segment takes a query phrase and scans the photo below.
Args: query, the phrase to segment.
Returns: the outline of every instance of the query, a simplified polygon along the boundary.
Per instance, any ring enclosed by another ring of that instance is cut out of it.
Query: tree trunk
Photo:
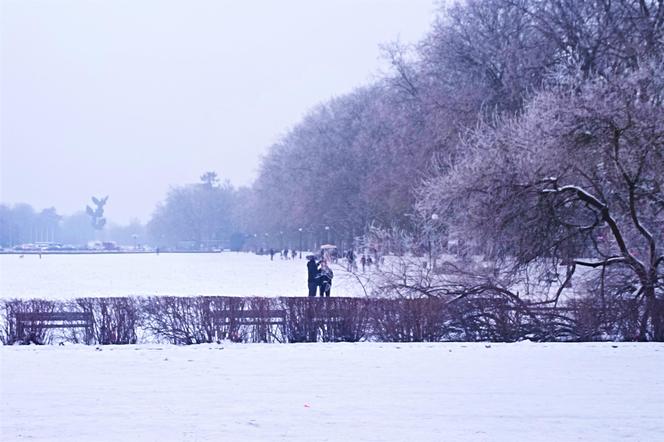
[[[651,317],[653,332],[653,341],[664,342],[664,299],[658,299],[653,295],[651,306]]]
[[[657,298],[654,283],[644,285],[644,298],[646,302],[646,313],[647,311],[646,320],[650,319],[651,330],[652,334],[652,340],[661,342],[664,341],[664,300]],[[647,329],[647,325],[642,328],[642,334],[645,329]],[[641,338],[645,338],[645,336],[641,336]]]

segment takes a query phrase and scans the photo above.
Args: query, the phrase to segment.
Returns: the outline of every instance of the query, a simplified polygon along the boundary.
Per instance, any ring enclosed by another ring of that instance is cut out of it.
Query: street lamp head
[[[431,219],[434,221],[438,220],[439,218],[438,214],[434,213],[431,215]]]
[[[331,228],[329,226],[325,226],[325,230],[329,230]]]
[[[301,227],[297,229],[299,230],[297,231],[302,232],[303,230],[303,228]]]

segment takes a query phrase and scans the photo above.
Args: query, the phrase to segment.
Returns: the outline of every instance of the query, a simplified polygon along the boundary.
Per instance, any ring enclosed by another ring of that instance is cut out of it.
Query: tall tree
[[[153,243],[163,246],[176,246],[183,241],[192,242],[198,247],[205,247],[215,242],[225,241],[234,229],[233,214],[234,188],[227,182],[220,186],[216,173],[209,172],[201,176],[201,183],[193,184],[172,188],[168,194],[164,203],[158,205],[147,227]]]
[[[431,179],[422,189],[419,207],[422,212],[436,211],[449,214],[454,226],[471,237],[479,235],[503,261],[516,269],[527,268],[555,272],[561,262],[569,263],[568,274],[580,267],[599,269],[596,275],[604,281],[613,274],[627,275],[617,294],[643,301],[641,339],[664,340],[664,126],[664,63],[654,62],[610,79],[598,78],[586,81],[570,80],[569,85],[540,93],[526,108],[521,117],[507,118],[477,131],[463,144],[469,155],[448,174]]]

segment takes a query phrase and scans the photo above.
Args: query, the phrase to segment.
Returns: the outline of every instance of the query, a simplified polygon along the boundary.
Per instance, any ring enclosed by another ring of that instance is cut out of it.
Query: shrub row
[[[544,341],[630,340],[638,334],[640,316],[637,304],[626,301],[601,306],[592,300],[577,300],[557,308],[512,303],[502,298],[469,298],[450,302],[440,299],[298,298],[222,297],[204,296],[198,297],[156,297],[82,298],[70,301],[27,300],[0,300],[0,340],[6,344],[29,341],[43,343],[62,341],[104,344],[130,344],[140,342],[170,342],[176,344],[208,343],[229,340],[236,342],[346,342],[366,341],[397,342],[474,341],[515,341],[525,339]],[[66,324],[61,328],[49,328],[57,324],[39,320],[23,326],[24,336],[17,336],[16,313],[52,313],[75,312],[89,313],[92,322],[87,330]]]

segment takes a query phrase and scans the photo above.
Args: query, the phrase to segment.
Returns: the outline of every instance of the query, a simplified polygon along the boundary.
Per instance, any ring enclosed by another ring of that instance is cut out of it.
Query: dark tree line
[[[61,235],[61,228],[60,224],[62,217],[58,215],[55,208],[44,209],[38,212],[34,208],[27,204],[18,204],[11,206],[2,204],[0,207],[0,246],[7,247],[25,243],[42,242],[53,241]]]

